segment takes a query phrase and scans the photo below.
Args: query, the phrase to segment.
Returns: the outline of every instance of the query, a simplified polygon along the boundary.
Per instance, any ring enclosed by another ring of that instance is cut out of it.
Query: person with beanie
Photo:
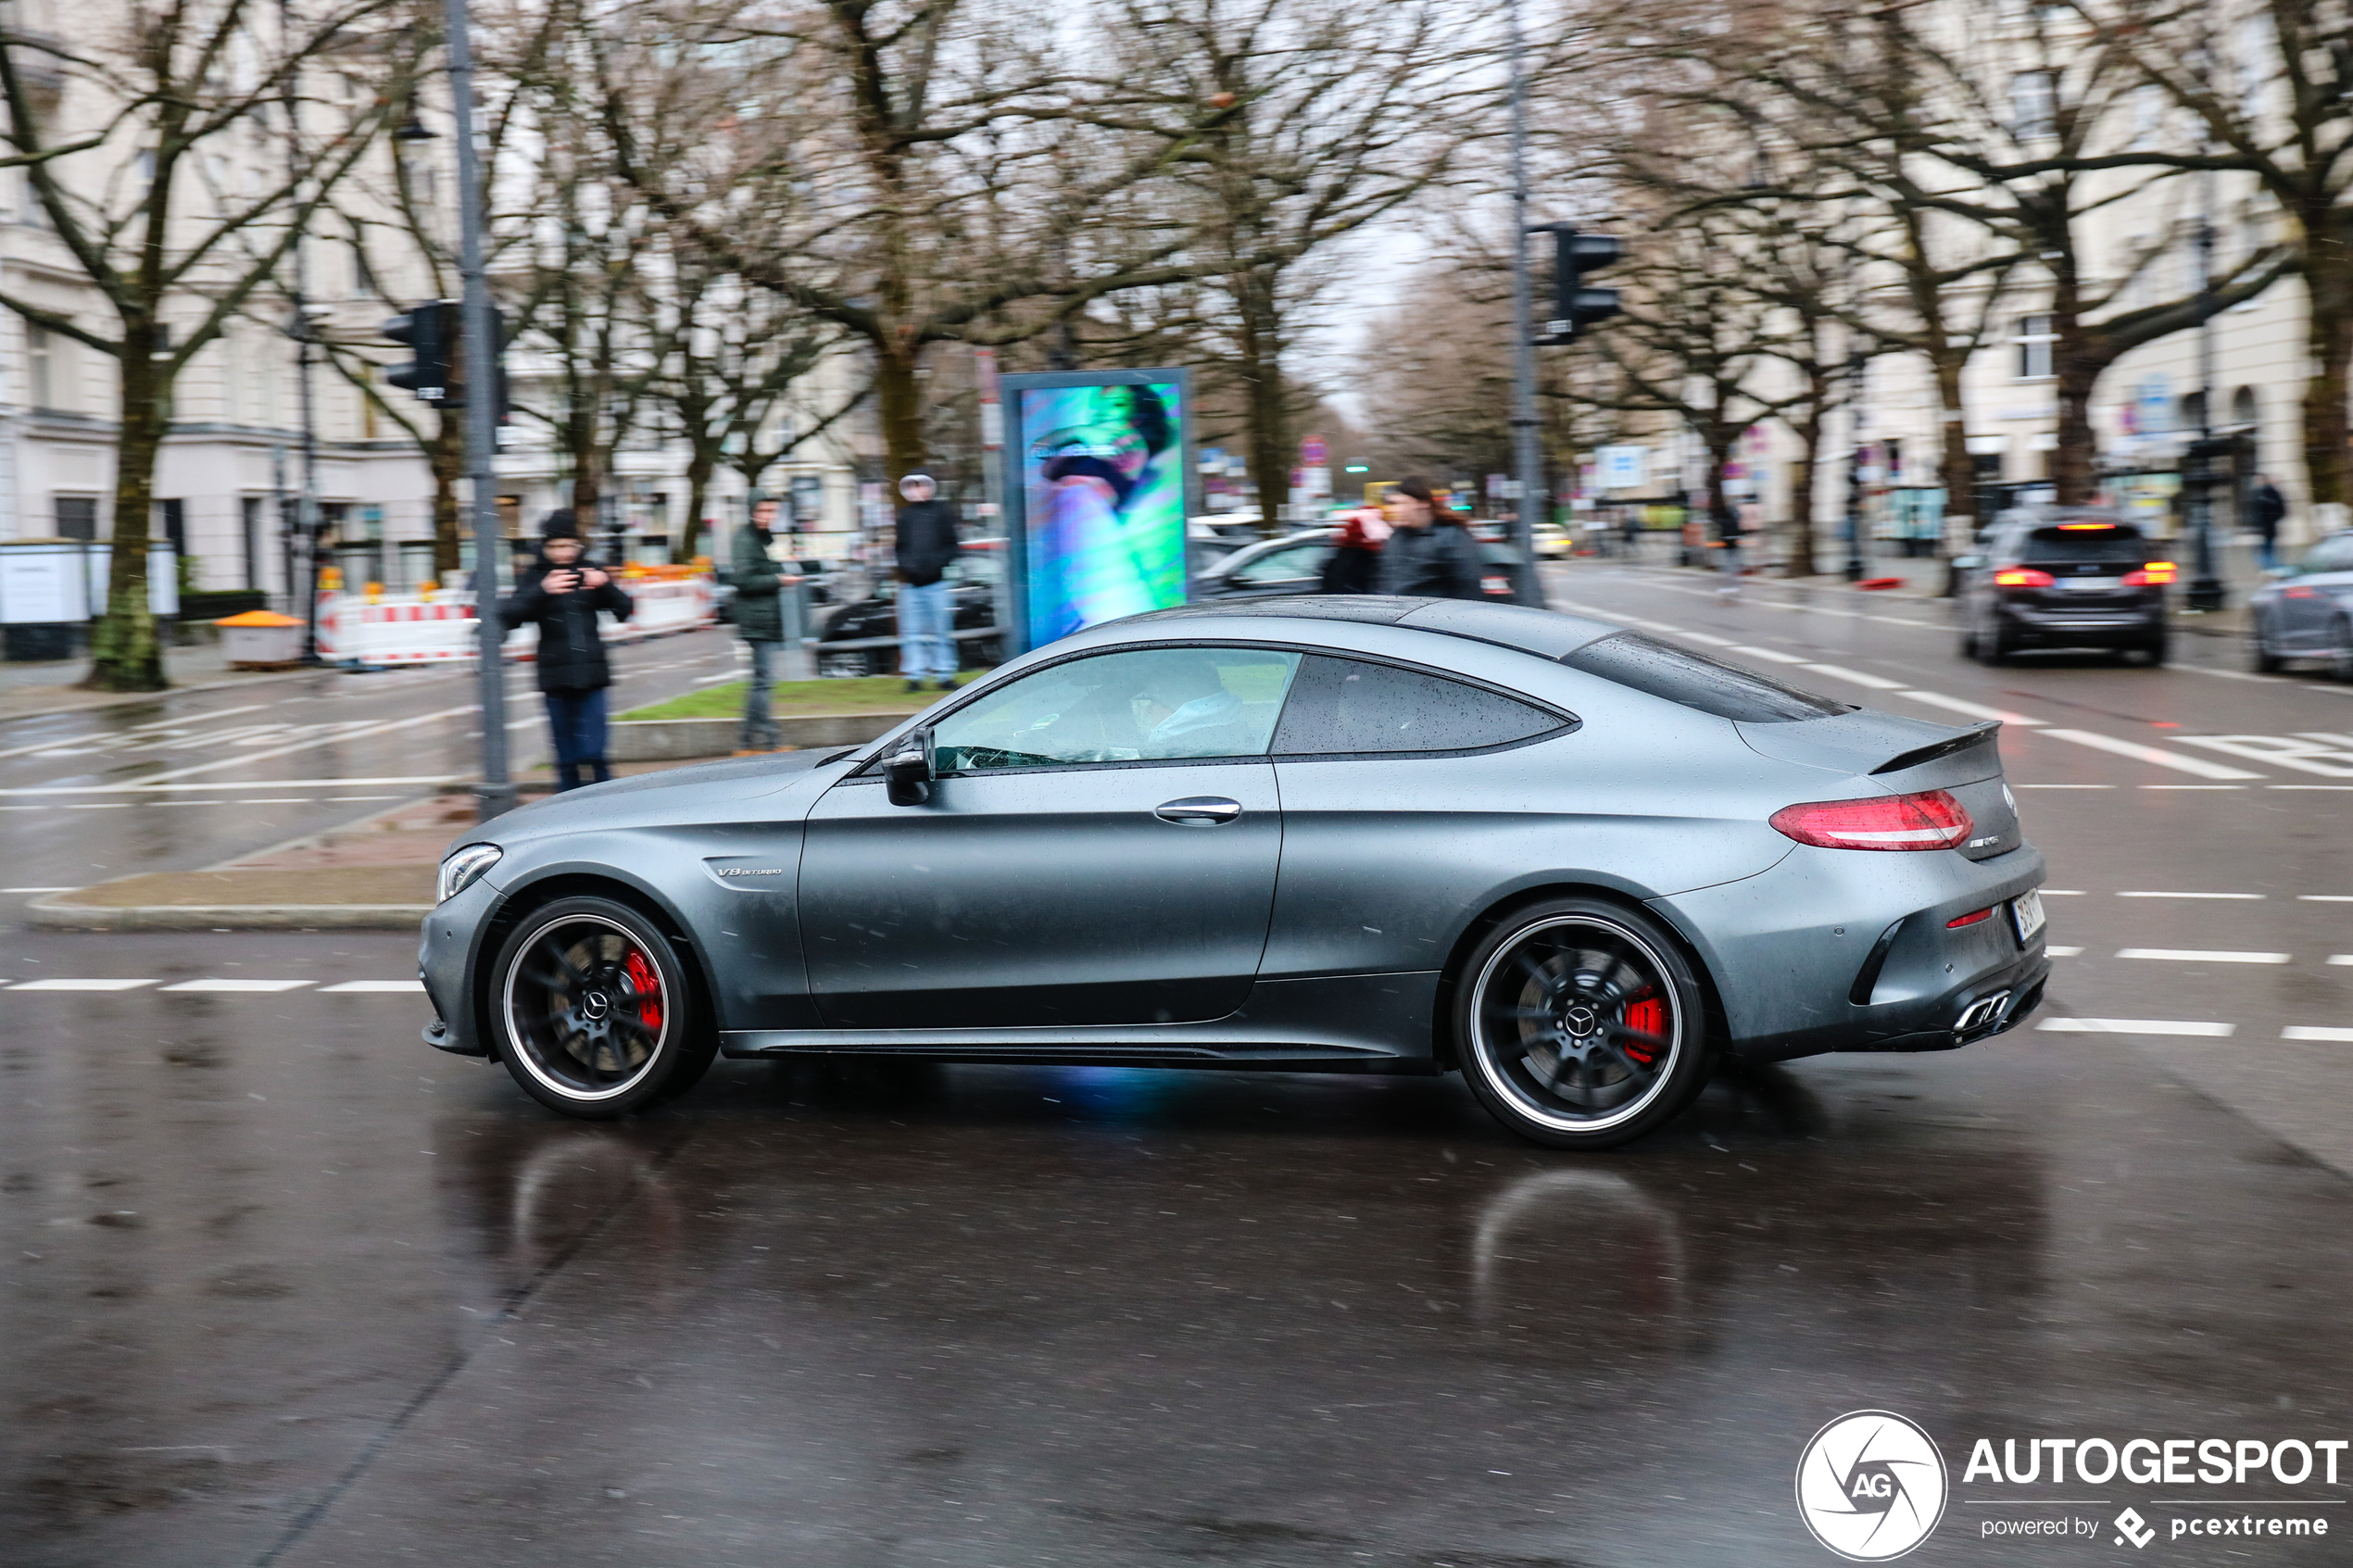
[[[612,777],[607,759],[606,690],[611,684],[610,665],[599,630],[599,611],[625,621],[633,613],[633,602],[605,571],[584,559],[585,542],[572,509],[556,509],[542,521],[538,557],[518,574],[515,593],[499,606],[502,623],[510,629],[529,623],[537,627],[536,677],[547,706],[557,762],[559,792],[580,787],[584,767],[600,783]]]
[[[927,677],[940,691],[952,690],[958,661],[952,629],[954,612],[953,585],[945,579],[946,571],[961,553],[953,508],[936,498],[936,483],[928,474],[915,473],[903,477],[899,488],[906,503],[896,518],[895,563],[899,587],[896,597],[901,663],[907,692],[923,690]]]

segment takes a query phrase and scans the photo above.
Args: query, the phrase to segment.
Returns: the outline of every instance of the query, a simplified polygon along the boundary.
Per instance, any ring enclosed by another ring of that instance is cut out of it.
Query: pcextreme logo
[[[1948,1475],[1942,1455],[1926,1431],[1904,1416],[1870,1409],[1841,1416],[1823,1426],[1806,1446],[1797,1467],[1795,1488],[1801,1517],[1820,1544],[1838,1556],[1854,1562],[1882,1562],[1907,1554],[1935,1531],[1948,1499]]]

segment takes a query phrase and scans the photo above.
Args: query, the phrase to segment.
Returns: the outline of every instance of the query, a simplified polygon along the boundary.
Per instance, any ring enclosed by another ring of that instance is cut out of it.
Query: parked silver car
[[[692,1086],[716,1053],[1414,1073],[1457,1070],[1500,1121],[1540,1144],[1592,1149],[1636,1138],[1682,1109],[1719,1052],[1765,1061],[1831,1050],[1944,1050],[2015,1026],[2036,1005],[2045,978],[2040,854],[2023,842],[1990,724],[1962,729],[1859,710],[1609,623],[1502,606],[1376,596],[1307,597],[1195,606],[1096,626],[1013,660],[874,745],[710,764],[577,790],[497,819],[447,858],[420,956],[442,1049],[502,1059],[523,1089],[561,1112],[598,1118],[641,1109]]]
[[[2315,541],[2296,563],[2255,592],[2249,599],[2250,662],[2259,672],[2275,672],[2290,659],[2324,659],[2335,678],[2353,681],[2353,531],[2338,531]]]

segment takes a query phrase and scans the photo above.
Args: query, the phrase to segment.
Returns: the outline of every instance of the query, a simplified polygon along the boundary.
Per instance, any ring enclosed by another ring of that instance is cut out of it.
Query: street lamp
[[[1527,106],[1519,0],[1510,0],[1507,16],[1511,80],[1510,94],[1512,194],[1514,387],[1511,420],[1518,495],[1514,537],[1518,601],[1541,608],[1544,603],[1533,546],[1534,510],[1543,496],[1543,473],[1539,444],[1531,312],[1531,284],[1527,253],[1529,193],[1526,167]]]
[[[2214,438],[2214,234],[2211,169],[2199,175],[2200,208],[2196,242],[2198,284],[2196,302],[2198,384],[2197,439],[2184,451],[2182,475],[2193,546],[2193,575],[2185,595],[2185,608],[2196,612],[2220,611],[2225,603],[2225,589],[2217,572],[2212,534],[2212,497],[2215,461],[2224,445]]]

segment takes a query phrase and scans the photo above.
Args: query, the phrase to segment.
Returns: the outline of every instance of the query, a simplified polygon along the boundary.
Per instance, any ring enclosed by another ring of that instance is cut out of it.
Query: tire
[[[2340,616],[2331,624],[2328,666],[2331,678],[2343,682],[2353,682],[2353,622]]]
[[[644,915],[628,906],[604,897],[574,896],[533,910],[515,927],[489,972],[489,1016],[500,1056],[520,1085],[544,1106],[583,1120],[612,1120],[681,1096],[700,1081],[715,1055],[717,1039],[674,949]]]
[[[2129,652],[2137,657],[2140,661],[2151,667],[2162,667],[2169,662],[2171,648],[2170,633],[2161,631],[2152,638],[2131,646]]]
[[[1977,636],[1964,611],[1960,626],[1957,652],[1959,658],[1966,660],[1976,660],[1980,656]]]
[[[1989,666],[2004,665],[2017,650],[2018,645],[2007,629],[2002,617],[1996,612],[1989,616],[1989,629],[1977,641],[1980,660]]]
[[[2281,656],[2271,653],[2262,619],[2259,616],[2252,621],[2248,645],[2248,661],[2250,669],[2257,673],[2272,674],[2281,671],[2284,662]]]
[[[1708,1068],[1705,1002],[1699,984],[1673,939],[1654,921],[1615,902],[1587,897],[1547,899],[1514,912],[1471,951],[1459,975],[1453,1019],[1457,1059],[1472,1092],[1499,1122],[1527,1140],[1556,1148],[1595,1150],[1617,1147],[1646,1135],[1684,1110],[1703,1086]]]

